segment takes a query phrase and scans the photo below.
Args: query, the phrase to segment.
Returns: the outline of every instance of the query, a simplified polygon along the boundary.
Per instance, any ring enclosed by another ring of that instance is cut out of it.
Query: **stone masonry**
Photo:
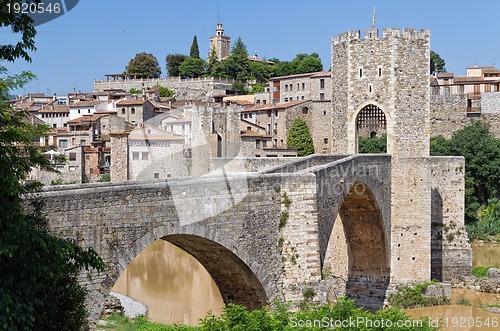
[[[452,164],[446,165],[446,160],[434,161],[429,156],[430,116],[430,92],[428,71],[430,34],[428,30],[403,29],[384,29],[383,36],[379,37],[378,30],[366,30],[362,39],[359,31],[350,31],[332,38],[332,81],[333,128],[332,151],[339,153],[356,153],[360,112],[368,108],[382,110],[385,116],[387,135],[387,151],[392,156],[391,189],[391,234],[385,238],[391,245],[390,267],[391,284],[408,281],[422,281],[429,280],[431,276],[431,221],[439,223],[443,221],[435,218],[443,216],[435,212],[431,218],[431,192],[433,183],[440,182],[444,187],[445,195],[441,197],[449,207],[445,212],[456,215],[454,221],[459,229],[463,229],[463,204],[454,204],[449,201],[458,202],[449,189],[451,184],[435,176],[447,176],[446,172],[433,172],[431,177],[431,165],[439,164],[444,168],[453,168]],[[461,240],[458,246],[440,245],[440,254],[450,256],[461,255],[458,264],[463,265],[463,274],[471,267],[470,256],[460,254],[462,248],[470,250],[465,233],[451,240],[454,244]],[[455,182],[456,188],[463,188],[463,176],[461,181]]]

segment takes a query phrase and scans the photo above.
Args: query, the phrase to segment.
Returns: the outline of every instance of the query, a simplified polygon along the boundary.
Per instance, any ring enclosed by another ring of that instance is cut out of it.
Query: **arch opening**
[[[361,109],[357,114],[355,123],[356,133],[356,153],[387,153],[387,121],[385,113],[377,106],[372,104],[368,104]]]
[[[243,305],[252,310],[260,308],[268,303],[267,295],[259,280],[246,263],[225,247],[208,239],[188,234],[166,235],[151,244],[135,258],[121,274],[112,291],[129,296],[136,300],[145,304],[148,308],[148,317],[155,321],[169,324],[182,323],[189,325],[197,325],[199,319],[205,317],[209,310],[216,314],[220,314],[224,305],[230,303]]]
[[[356,301],[357,305],[373,308],[382,308],[390,278],[390,261],[383,216],[375,197],[367,185],[358,182],[352,186],[344,201],[336,218],[330,237],[323,267],[323,274],[326,269],[331,276],[329,283],[329,299],[332,300],[345,295]]]

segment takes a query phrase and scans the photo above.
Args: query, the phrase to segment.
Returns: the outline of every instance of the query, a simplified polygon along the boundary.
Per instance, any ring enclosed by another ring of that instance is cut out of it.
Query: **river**
[[[163,240],[158,240],[143,251],[138,257],[133,260],[114,286],[113,291],[126,295],[148,306],[148,320],[169,324],[182,323],[189,325],[197,325],[200,318],[204,317],[210,309],[214,314],[220,314],[223,306],[223,301],[216,285],[212,278],[200,263],[186,252]],[[490,331],[500,329],[486,326],[478,327],[479,320],[483,324],[494,321],[500,324],[500,314],[489,313],[482,309],[474,306],[481,304],[500,304],[500,294],[490,294],[461,289],[452,289],[452,305],[407,310],[408,314],[416,318],[428,315],[432,321],[441,320],[444,324],[448,323],[447,331],[457,330],[466,331]],[[473,244],[473,266],[500,266],[500,244]],[[468,301],[472,306],[458,305],[460,301]]]

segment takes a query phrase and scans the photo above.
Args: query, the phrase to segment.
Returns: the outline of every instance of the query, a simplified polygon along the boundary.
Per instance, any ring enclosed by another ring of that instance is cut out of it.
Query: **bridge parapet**
[[[294,173],[316,166],[322,165],[345,158],[349,155],[337,154],[314,154],[300,159],[283,165],[279,165],[260,172],[263,174],[280,173]]]

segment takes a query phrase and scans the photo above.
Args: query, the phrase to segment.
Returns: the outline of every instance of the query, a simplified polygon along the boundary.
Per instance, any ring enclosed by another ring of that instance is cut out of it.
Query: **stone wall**
[[[99,92],[111,89],[121,89],[128,91],[133,88],[140,90],[144,88],[150,88],[159,85],[167,88],[175,92],[175,96],[177,100],[196,100],[213,101],[214,95],[225,94],[226,91],[231,89],[232,81],[225,79],[208,77],[191,79],[182,79],[178,77],[172,78],[146,79],[135,79],[119,80],[115,81],[111,80],[98,81],[94,81],[94,91]]]
[[[465,162],[464,157],[430,157],[429,162],[431,170],[432,195],[431,199],[432,207],[431,225],[432,229],[431,254],[431,278],[448,282],[471,274],[472,259],[471,250],[464,224],[464,196],[465,184],[464,180]]]
[[[73,239],[84,247],[93,247],[106,262],[106,271],[100,274],[86,272],[81,279],[90,289],[89,301],[91,317],[96,318],[109,291],[130,261],[155,240],[162,238],[177,245],[198,259],[214,278],[226,303],[235,302],[254,308],[271,303],[273,299],[299,298],[284,292],[284,288],[294,283],[300,288],[307,285],[309,280],[320,280],[315,204],[314,200],[315,179],[313,174],[293,175],[253,175],[226,175],[222,181],[219,177],[150,182],[94,183],[77,186],[63,186],[45,189],[46,209],[51,215],[50,228],[66,238]],[[281,200],[285,191],[292,199],[287,226],[279,228],[279,219],[284,207]],[[282,255],[279,243],[281,236],[286,238],[289,250]],[[291,263],[292,246],[297,253],[296,263]]]

